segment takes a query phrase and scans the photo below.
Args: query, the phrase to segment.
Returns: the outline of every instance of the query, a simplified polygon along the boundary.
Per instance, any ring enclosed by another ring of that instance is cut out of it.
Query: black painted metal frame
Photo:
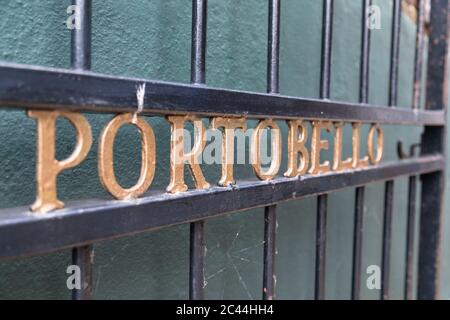
[[[315,297],[323,300],[326,296],[325,278],[327,193],[344,188],[356,187],[355,203],[352,299],[360,299],[362,269],[361,260],[362,252],[365,184],[377,181],[386,181],[384,209],[382,284],[381,299],[389,299],[389,275],[394,177],[409,176],[408,213],[405,298],[413,299],[413,260],[417,179],[418,175],[422,180],[418,283],[418,299],[435,299],[439,296],[440,246],[443,192],[444,188],[446,111],[448,24],[448,0],[431,0],[431,15],[429,33],[426,107],[419,109],[425,40],[425,0],[419,1],[419,8],[414,71],[413,105],[408,109],[396,107],[400,34],[401,0],[393,0],[393,12],[389,106],[368,105],[370,38],[370,30],[365,24],[372,0],[362,0],[362,33],[360,91],[359,103],[329,101],[333,23],[333,0],[323,0],[322,58],[320,99],[309,99],[279,95],[279,63],[281,0],[269,0],[268,35],[267,94],[206,87],[207,0],[192,0],[192,53],[190,85],[103,75],[90,72],[91,0],[73,0],[81,9],[81,29],[72,32],[72,70],[56,69],[10,63],[0,63],[0,104],[2,108],[53,109],[105,113],[134,112],[136,103],[135,89],[142,83],[147,84],[142,115],[195,114],[206,117],[218,115],[242,115],[249,118],[304,119],[315,119],[423,126],[425,130],[422,139],[420,156],[415,156],[412,147],[410,157],[402,156],[400,160],[365,169],[334,172],[317,176],[306,175],[295,179],[279,178],[269,182],[242,181],[232,188],[214,187],[207,190],[197,190],[175,195],[151,191],[138,200],[120,201],[93,200],[69,203],[66,208],[40,217],[30,215],[27,207],[0,210],[0,258],[11,258],[73,248],[73,263],[80,265],[84,285],[82,289],[73,291],[73,299],[92,299],[92,264],[93,244],[98,241],[185,223],[191,223],[190,268],[190,299],[204,299],[204,256],[205,250],[204,225],[208,218],[257,207],[265,207],[263,288],[262,297],[269,300],[275,298],[276,206],[279,202],[318,195],[317,221]]]
[[[313,99],[213,88],[204,86],[172,83],[148,80],[107,76],[86,71],[55,69],[9,63],[0,63],[0,102],[3,107],[54,109],[109,113],[136,112],[136,87],[145,82],[146,88],[142,115],[195,114],[202,116],[232,115],[259,118],[289,119],[293,118],[310,119],[323,119],[341,121],[357,121],[371,123],[441,126],[445,124],[444,112],[440,110],[419,110],[354,103],[349,103],[317,99]]]

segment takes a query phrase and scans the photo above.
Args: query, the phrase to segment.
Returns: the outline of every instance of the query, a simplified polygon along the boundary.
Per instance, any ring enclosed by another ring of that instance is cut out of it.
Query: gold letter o
[[[251,155],[253,170],[257,177],[261,180],[269,180],[273,179],[278,172],[281,164],[281,159],[282,155],[281,153],[282,143],[281,138],[282,140],[281,133],[279,127],[276,122],[271,119],[261,120],[256,127],[253,132],[252,136],[251,151]],[[267,171],[263,171],[261,163],[260,154],[260,144],[261,136],[263,132],[266,128],[270,128],[272,131],[271,141],[272,147],[272,161],[271,165]]]
[[[370,129],[368,135],[368,152],[369,160],[371,164],[375,165],[380,163],[382,159],[384,146],[384,134],[382,128],[377,124],[373,124]],[[373,141],[374,137],[376,131],[377,133],[377,140],[376,144],[377,150],[375,156],[374,149]]]
[[[133,114],[122,114],[113,118],[103,130],[100,138],[99,149],[99,155],[98,168],[101,183],[111,195],[118,199],[125,199],[136,198],[143,194],[150,186],[154,177],[156,161],[155,142],[155,137],[151,126],[142,118],[136,117],[133,122]],[[123,124],[133,124],[139,129],[141,140],[141,170],[139,180],[133,187],[126,189],[122,188],[118,183],[114,172],[113,157],[113,151],[114,141],[118,131]]]

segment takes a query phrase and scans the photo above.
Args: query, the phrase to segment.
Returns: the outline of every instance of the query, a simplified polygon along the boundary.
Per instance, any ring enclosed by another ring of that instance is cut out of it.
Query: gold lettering
[[[384,132],[379,124],[373,123],[368,130],[366,155],[361,156],[361,133],[362,123],[352,123],[352,149],[350,157],[344,157],[344,130],[346,123],[342,121],[333,122],[329,121],[312,120],[311,147],[307,148],[309,123],[299,120],[287,120],[288,129],[287,154],[287,169],[283,176],[294,178],[308,173],[314,175],[334,171],[362,168],[372,165],[378,165],[382,160],[384,153]],[[156,144],[155,135],[151,126],[144,118],[128,113],[115,116],[102,131],[99,141],[98,154],[98,168],[100,181],[105,189],[114,197],[118,199],[137,198],[146,192],[151,185],[155,174],[156,162]],[[32,212],[43,213],[64,207],[64,203],[57,198],[57,178],[62,171],[79,165],[86,157],[92,145],[92,135],[89,123],[82,114],[63,111],[34,111],[28,111],[28,117],[36,119],[37,125],[37,163],[36,167],[37,193],[36,199],[31,208]],[[206,130],[201,118],[193,116],[166,116],[171,126],[170,161],[170,182],[166,190],[171,193],[183,192],[188,190],[185,180],[185,165],[187,165],[197,189],[205,189],[210,187],[204,176],[199,162],[206,145]],[[280,169],[282,157],[282,135],[278,124],[272,118],[259,121],[251,136],[250,158],[254,173],[261,180],[271,180],[277,175]],[[139,178],[135,185],[129,188],[123,188],[117,181],[114,169],[114,142],[121,127],[126,124],[134,125],[139,130],[141,146],[141,164]],[[210,129],[222,131],[222,158],[221,177],[218,184],[223,187],[235,184],[234,175],[235,140],[236,130],[247,130],[246,117],[213,117],[210,123]],[[76,130],[76,145],[74,151],[66,160],[56,160],[56,124],[59,117],[66,118]],[[330,141],[321,137],[325,130],[330,133],[334,129],[333,161],[321,159],[321,152],[330,149]],[[263,148],[261,141],[264,133],[270,133],[271,156],[270,163],[262,163]],[[185,153],[185,122],[192,122],[194,139],[191,150]]]
[[[367,167],[369,164],[369,160],[368,156],[363,157],[365,158],[360,159],[360,151],[361,127],[361,123],[352,123],[353,130],[352,137],[352,157],[353,161],[352,166],[354,168],[360,168]]]
[[[118,199],[125,199],[136,198],[143,194],[151,185],[154,175],[156,163],[155,137],[151,126],[141,117],[136,117],[132,114],[122,114],[113,118],[102,131],[99,144],[98,155],[98,168],[100,180],[105,189],[113,196]],[[126,124],[132,124],[138,128],[141,140],[141,169],[139,178],[137,183],[132,187],[125,189],[118,184],[114,170],[114,153],[113,148],[115,138],[119,129]]]
[[[349,169],[353,168],[352,167],[353,161],[351,157],[346,160],[342,161],[343,145],[343,131],[344,123],[342,122],[338,122],[334,124],[335,128],[334,145],[334,155],[333,168],[331,168],[335,171],[339,171]]]
[[[369,160],[371,164],[375,165],[380,163],[383,155],[384,149],[384,134],[382,128],[377,124],[373,124],[370,129],[368,135],[368,154]],[[373,141],[375,132],[377,132],[377,151],[375,156],[374,154],[373,145]]]
[[[299,120],[292,120],[288,122],[289,131],[288,134],[288,168],[284,175],[288,177],[295,177],[304,174],[308,170],[309,160],[309,153],[305,145],[308,138],[308,133],[307,129],[306,124]],[[298,164],[298,156],[300,156],[300,164]]]
[[[315,174],[329,172],[330,170],[330,162],[326,161],[322,163],[320,161],[320,154],[321,150],[327,150],[329,146],[328,140],[321,140],[321,132],[324,128],[327,132],[331,132],[332,128],[332,123],[323,121],[312,121],[312,130],[311,153],[311,166],[309,170],[309,174]]]
[[[253,169],[255,173],[260,180],[269,180],[273,178],[278,172],[281,164],[281,134],[280,130],[278,126],[271,118],[267,120],[263,120],[259,122],[252,135],[251,152],[251,156]],[[272,156],[272,160],[271,165],[268,170],[264,172],[261,167],[260,148],[260,144],[261,136],[263,132],[266,128],[271,128]]]
[[[237,129],[246,130],[246,118],[227,118],[217,117],[212,119],[211,127],[214,129],[224,128],[222,135],[222,175],[220,180],[218,184],[221,186],[227,186],[235,183],[233,175],[234,155],[234,150],[235,146],[234,144],[235,130]]]
[[[59,111],[34,111],[28,111],[28,116],[37,120],[37,173],[36,177],[37,181],[37,199],[31,208],[33,212],[43,213],[64,207],[64,203],[57,199],[57,177],[62,171],[76,166],[84,160],[88,153],[92,144],[92,137],[90,125],[84,116],[78,113]],[[67,159],[61,161],[55,160],[56,138],[56,121],[58,117],[63,117],[70,121],[77,133],[76,146],[73,152]]]
[[[171,144],[170,167],[171,165],[170,183],[166,190],[171,193],[184,192],[188,188],[184,181],[184,163],[187,162],[195,183],[197,189],[202,189],[209,188],[209,184],[205,179],[199,164],[198,163],[198,157],[201,155],[206,144],[206,132],[201,119],[193,116],[168,116],[167,119],[171,124]],[[194,126],[194,134],[195,136],[194,145],[191,151],[187,154],[184,153],[184,125],[185,121],[191,121]]]

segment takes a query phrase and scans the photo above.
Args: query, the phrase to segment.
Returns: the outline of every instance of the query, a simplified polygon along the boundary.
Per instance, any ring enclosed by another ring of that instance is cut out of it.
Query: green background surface
[[[122,1],[93,0],[92,68],[95,72],[189,83],[190,77],[191,0],[144,0]],[[96,244],[93,271],[94,297],[100,299],[186,299],[188,295],[189,226],[183,225]],[[210,0],[208,15],[207,83],[211,86],[265,92],[266,80],[267,3],[260,0]],[[206,297],[214,299],[260,299],[262,287],[263,208],[208,220],[206,227]],[[70,1],[50,0],[4,0],[0,9],[0,60],[65,68],[70,67],[70,33],[65,24]],[[282,94],[305,97],[318,97],[319,90],[322,2],[315,0],[283,0],[282,4],[280,89]],[[313,299],[314,279],[314,250],[316,198],[307,199],[279,204],[276,265],[277,275],[277,297],[281,299]],[[22,111],[0,111],[0,208],[31,204],[35,198],[36,123]],[[0,299],[69,299],[71,294],[66,287],[66,269],[70,262],[70,250],[41,256],[0,262]],[[344,101],[358,101],[362,1],[336,0],[332,62],[331,99]],[[330,194],[327,233],[326,299],[350,299],[354,188]],[[75,199],[110,198],[100,185],[97,172],[97,143],[100,132],[113,115],[87,115],[93,130],[94,144],[86,160],[79,166],[60,175],[58,189],[60,199],[67,201]],[[370,104],[387,105],[392,0],[374,0],[381,7],[382,29],[373,31],[370,77]],[[397,299],[403,298],[405,260],[406,200],[407,177],[395,181],[395,192],[391,270],[391,297]],[[368,265],[381,265],[382,217],[384,183],[368,185],[366,193],[363,254],[363,271]],[[130,186],[136,181],[139,171],[139,136],[134,128],[126,126],[120,130],[115,146],[115,168],[119,181],[125,186]],[[411,103],[415,27],[408,17],[402,17],[399,87],[399,107],[409,107]],[[163,118],[147,118],[157,135],[157,169],[152,189],[163,189],[168,183],[168,167],[170,127]],[[395,146],[398,138],[409,144],[420,140],[421,128],[385,126],[386,145],[384,161],[396,158]],[[449,209],[447,204],[445,227],[442,291],[442,298],[450,298],[450,256]],[[58,158],[62,159],[72,152],[74,144],[74,130],[64,119],[58,122]],[[207,165],[202,168],[209,181],[218,181],[221,166]],[[254,177],[249,165],[238,165],[235,170],[237,179]],[[365,287],[367,275],[363,273],[363,299],[378,299],[379,292]],[[346,132],[346,153],[349,149],[349,132]],[[279,122],[285,134],[286,124]]]

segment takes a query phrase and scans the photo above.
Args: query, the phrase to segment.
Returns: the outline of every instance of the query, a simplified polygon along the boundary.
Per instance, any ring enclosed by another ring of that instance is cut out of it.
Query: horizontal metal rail
[[[137,109],[136,92],[139,85],[146,83],[143,114],[152,115],[183,114],[189,113],[204,116],[224,115],[263,118],[288,119],[292,118],[315,119],[393,124],[440,126],[446,125],[444,111],[438,110],[428,111],[415,109],[377,106],[364,104],[337,102],[260,93],[212,88],[199,85],[182,84],[140,79],[109,76],[93,73],[89,71],[80,71],[48,68],[10,63],[0,63],[0,107],[56,109],[114,113],[133,112]]]
[[[334,191],[348,187],[353,187],[406,175],[429,173],[441,170],[446,166],[442,155],[428,155],[421,157],[386,163],[378,166],[357,170],[329,173],[317,176],[308,175],[293,179],[279,178],[269,182],[249,181],[240,183],[236,186],[224,188],[216,187],[206,190],[196,190],[178,194],[157,193],[153,192],[139,199],[125,201],[107,200],[84,200],[67,204],[67,208],[40,216],[32,215],[27,207],[22,207],[0,210],[0,259],[48,252],[126,235],[209,218],[232,212],[271,205],[276,203]]]

